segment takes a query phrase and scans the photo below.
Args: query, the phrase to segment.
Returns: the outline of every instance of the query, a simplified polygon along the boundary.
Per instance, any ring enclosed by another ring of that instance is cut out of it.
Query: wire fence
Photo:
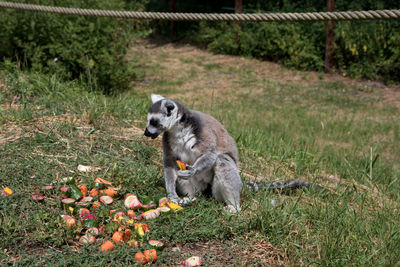
[[[263,21],[267,22],[278,21],[319,21],[354,20],[398,19],[400,18],[400,10],[381,10],[359,11],[329,12],[284,13],[255,13],[247,14],[239,13],[235,14],[227,13],[179,13],[157,12],[137,12],[129,11],[107,10],[86,9],[38,5],[8,2],[0,2],[0,7],[30,11],[56,13],[59,14],[87,16],[94,16],[118,18],[133,19],[165,20],[176,21],[239,21],[258,22]]]

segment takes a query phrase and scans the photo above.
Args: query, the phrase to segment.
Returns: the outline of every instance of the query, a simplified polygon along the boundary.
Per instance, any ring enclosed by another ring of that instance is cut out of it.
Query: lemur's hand
[[[195,175],[196,173],[196,169],[191,166],[187,165],[186,168],[186,170],[178,170],[177,175],[180,179],[184,179],[186,180]]]

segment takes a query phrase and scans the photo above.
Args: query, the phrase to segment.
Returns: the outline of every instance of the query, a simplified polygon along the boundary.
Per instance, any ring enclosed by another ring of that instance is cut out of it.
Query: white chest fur
[[[169,141],[171,149],[174,155],[181,160],[191,165],[195,162],[199,155],[197,151],[193,149],[193,148],[197,141],[195,136],[192,131],[191,127],[175,127],[177,128],[170,132]]]

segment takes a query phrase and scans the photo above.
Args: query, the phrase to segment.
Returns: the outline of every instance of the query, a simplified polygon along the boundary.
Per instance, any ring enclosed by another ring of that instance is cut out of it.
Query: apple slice
[[[84,165],[78,165],[77,169],[79,170],[77,171],[84,172],[93,172],[101,170],[101,168],[100,167],[96,167]]]
[[[43,195],[37,194],[32,194],[31,196],[33,200],[40,201],[44,200],[45,197]]]
[[[153,219],[159,217],[161,212],[159,209],[153,209],[149,210],[141,214],[140,216],[146,219],[147,220]]]
[[[168,207],[160,207],[157,209],[161,211],[161,213],[170,213],[171,211],[172,210]]]
[[[98,228],[96,227],[91,227],[86,230],[86,235],[96,236],[99,235],[99,231],[100,232]]]
[[[186,260],[181,262],[184,266],[192,267],[196,266],[200,266],[202,263],[202,262],[201,258],[197,256],[192,256],[194,257],[191,257],[187,259]]]
[[[72,198],[65,198],[61,200],[62,203],[65,208],[68,209],[70,207],[75,207],[75,204],[76,200]]]
[[[76,221],[74,217],[67,215],[61,215],[62,219],[64,220],[67,227],[76,227]]]
[[[101,195],[100,200],[102,203],[107,205],[112,203],[113,202],[113,198],[109,196],[102,196]]]
[[[149,240],[148,242],[151,247],[157,250],[162,250],[160,249],[164,248],[165,244],[161,241],[157,240]]]
[[[124,202],[125,207],[129,208],[130,209],[134,209],[141,208],[143,205],[135,195],[131,195],[127,197]]]
[[[84,236],[80,237],[79,242],[82,244],[92,244],[96,242],[96,238],[92,235],[82,235]]]

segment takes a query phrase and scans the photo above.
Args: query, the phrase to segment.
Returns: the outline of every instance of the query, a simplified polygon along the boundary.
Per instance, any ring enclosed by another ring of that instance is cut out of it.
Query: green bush
[[[0,32],[0,58],[5,59],[10,59],[17,62],[21,68],[28,68],[46,73],[54,73],[66,79],[80,79],[86,82],[89,89],[95,89],[110,93],[116,90],[126,89],[134,76],[133,68],[124,62],[124,57],[133,33],[138,33],[147,27],[141,23],[110,18],[74,16],[45,13],[38,13],[8,9],[0,9],[0,24],[3,28]],[[34,1],[35,4],[100,9],[116,9],[120,10],[128,8],[132,10],[142,10],[147,0],[134,1],[112,0],[80,0],[66,1],[45,0],[41,1]]]
[[[347,74],[352,77],[364,77],[372,79],[381,78],[386,81],[400,81],[400,33],[398,29],[400,25],[399,21],[366,21],[362,22],[342,22],[338,23],[336,28],[335,57],[337,66],[342,72]]]
[[[303,35],[302,28],[304,27],[299,23],[244,23],[238,32],[239,42],[237,40],[234,23],[217,23],[201,22],[199,28],[199,35],[192,34],[194,42],[206,45],[207,48],[217,53],[237,54],[278,62],[286,65],[307,70],[323,70],[323,59],[324,51],[321,45],[323,31],[324,29],[322,25],[316,25],[313,31]]]
[[[189,34],[194,42],[200,44],[217,53],[236,54],[278,62],[290,67],[306,70],[313,70],[322,71],[324,62],[325,32],[324,22],[284,23],[244,23],[239,34],[240,42],[236,42],[235,25],[230,23],[201,22],[198,27]],[[398,21],[363,21],[361,22],[341,22],[336,25],[335,51],[334,51],[336,67],[341,72],[351,77],[362,77],[372,79],[382,79],[387,82],[393,81],[400,82],[400,33],[397,29],[400,25]]]

